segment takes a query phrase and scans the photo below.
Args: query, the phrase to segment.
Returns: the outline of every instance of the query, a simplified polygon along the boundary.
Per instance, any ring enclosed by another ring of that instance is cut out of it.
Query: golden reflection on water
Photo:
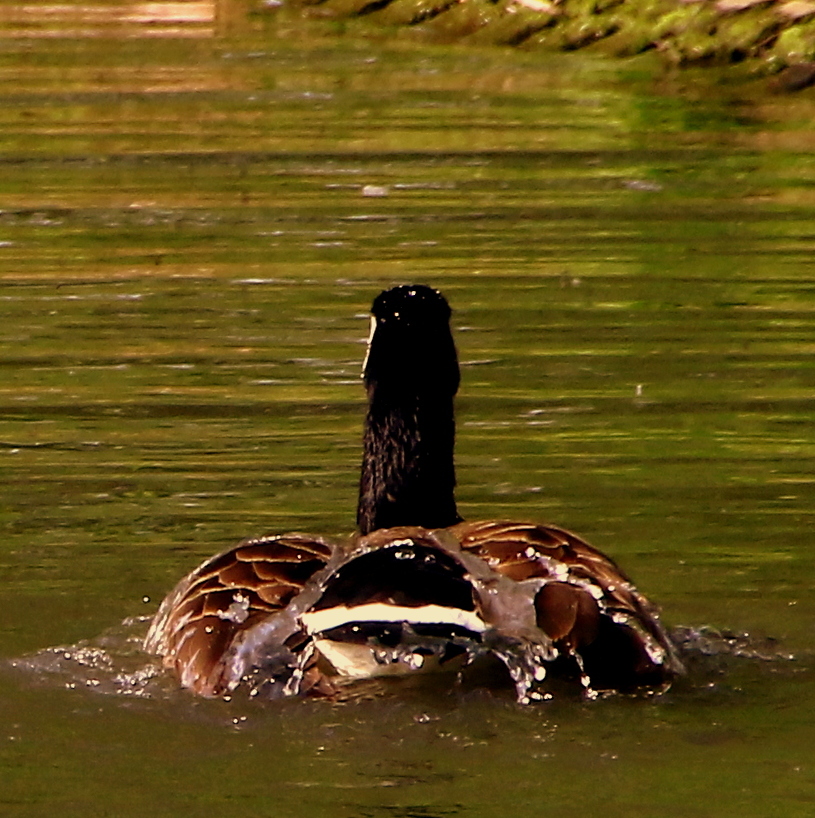
[[[0,31],[0,38],[97,37],[173,37],[196,38],[211,37],[215,34],[216,0],[168,0],[164,2],[139,2],[119,4],[53,3],[29,3],[4,5],[2,12],[3,27]]]

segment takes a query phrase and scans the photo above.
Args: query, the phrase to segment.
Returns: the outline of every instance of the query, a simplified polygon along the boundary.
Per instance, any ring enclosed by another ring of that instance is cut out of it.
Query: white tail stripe
[[[483,633],[487,627],[477,613],[438,605],[425,605],[417,607],[402,606],[383,603],[368,603],[352,607],[342,606],[302,614],[301,619],[309,634],[319,633],[351,623],[376,622],[402,622],[414,624],[445,624],[459,626],[472,632]]]

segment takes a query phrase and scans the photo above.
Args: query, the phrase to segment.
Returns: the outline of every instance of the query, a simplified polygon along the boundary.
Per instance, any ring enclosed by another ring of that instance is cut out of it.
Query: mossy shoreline
[[[775,73],[785,69],[789,91],[815,83],[815,0],[296,0],[306,14],[343,20],[358,18],[387,27],[407,28],[432,41],[507,45],[521,48],[567,51],[586,49],[605,54],[627,56],[653,51],[673,65],[721,65],[747,63],[759,73]]]

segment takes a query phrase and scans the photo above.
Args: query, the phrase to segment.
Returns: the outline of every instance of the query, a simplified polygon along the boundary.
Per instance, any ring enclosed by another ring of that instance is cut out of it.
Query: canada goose
[[[223,695],[244,683],[254,695],[331,694],[337,680],[465,665],[486,653],[502,659],[515,683],[519,701],[540,698],[539,685],[550,671],[580,679],[586,691],[665,686],[682,668],[655,610],[611,560],[569,532],[552,526],[498,521],[462,522],[455,503],[453,400],[459,384],[459,366],[450,327],[450,308],[442,295],[426,286],[400,286],[380,294],[372,306],[372,329],[363,371],[368,397],[358,511],[359,537],[346,549],[300,534],[247,540],[203,563],[181,582],[162,603],[145,640],[146,651],[159,654],[184,686],[203,696]]]

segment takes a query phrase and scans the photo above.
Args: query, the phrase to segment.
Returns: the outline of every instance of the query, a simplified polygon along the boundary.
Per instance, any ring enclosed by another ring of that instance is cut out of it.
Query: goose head
[[[363,376],[370,396],[375,395],[408,398],[443,396],[451,399],[458,390],[460,377],[457,355],[450,326],[451,310],[444,296],[436,290],[424,285],[402,285],[383,292],[374,300],[371,311],[371,329],[366,357],[363,366]]]

